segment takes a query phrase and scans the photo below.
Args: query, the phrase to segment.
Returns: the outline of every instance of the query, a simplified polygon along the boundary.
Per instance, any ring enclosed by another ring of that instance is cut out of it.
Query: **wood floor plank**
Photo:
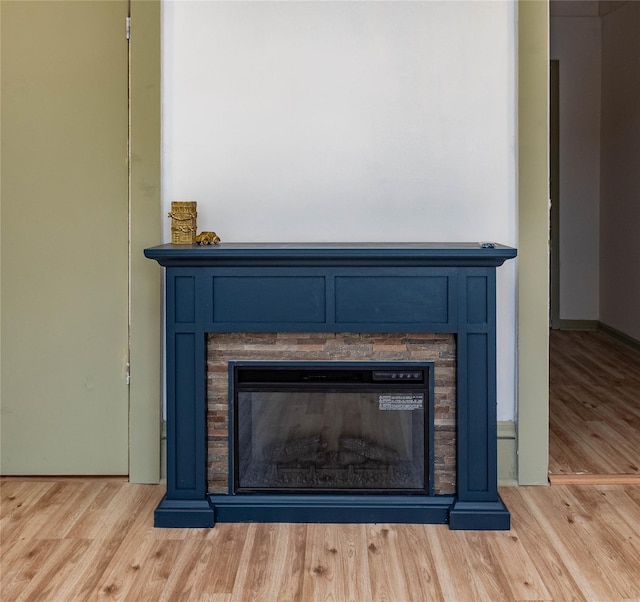
[[[393,525],[376,525],[369,526],[367,536],[369,542],[367,546],[369,570],[371,578],[371,594],[373,599],[403,602],[412,598],[403,574],[401,546],[398,540],[398,532]]]
[[[621,518],[619,514],[606,498],[606,492],[596,487],[573,487],[567,495],[575,501],[574,508],[576,513],[594,545],[598,547],[598,561],[603,570],[607,572],[611,579],[616,585],[617,596],[624,599],[629,598],[640,598],[640,548],[638,539]]]
[[[598,539],[606,543],[611,551],[610,557],[616,561],[616,565],[626,568],[634,567],[640,570],[640,511],[629,504],[622,505],[616,504],[616,491],[601,486],[597,487],[582,486],[571,488],[570,493],[579,505],[585,522],[590,525],[592,531],[599,531]]]
[[[440,527],[429,525],[395,525],[399,535],[399,546],[403,575],[413,599],[418,600],[442,600],[442,593],[431,548],[424,543],[430,539],[429,530]]]
[[[227,594],[230,596],[238,579],[238,575],[247,562],[242,556],[245,548],[252,542],[256,526],[244,523],[235,525],[227,524],[218,524],[215,529],[206,529],[206,537],[201,541],[202,547],[197,553],[197,562],[193,563],[183,589],[183,596],[196,591],[206,597],[214,597]]]
[[[462,532],[450,532],[446,526],[436,526],[429,530],[430,536],[429,540],[442,594],[442,600],[449,602],[457,602],[461,600],[481,600],[480,594],[475,584],[473,572],[466,560],[466,549],[463,544],[464,538]]]
[[[231,590],[232,596],[231,598],[232,602],[242,602],[246,595],[245,590],[251,565],[250,564],[258,525],[251,524],[246,533],[245,542],[238,563],[238,568],[235,580]]]
[[[494,561],[504,575],[506,585],[510,594],[508,599],[521,601],[530,600],[550,600],[551,596],[527,549],[518,535],[515,528],[508,532],[496,532],[487,534],[488,544],[491,550]]]
[[[163,599],[163,592],[170,587],[170,578],[174,572],[179,572],[179,568],[184,566],[181,559],[188,546],[185,540],[177,539],[153,539],[151,547],[147,551],[146,555],[140,559],[140,568],[135,573],[136,578],[128,582],[125,599],[132,600],[152,600],[157,601]]]
[[[16,531],[22,532],[24,528],[23,519],[25,515],[31,516],[34,508],[53,486],[53,483],[9,480],[2,478],[0,482],[0,541],[11,541],[16,535]]]
[[[551,488],[531,488],[525,501],[538,523],[551,534],[550,543],[559,553],[564,563],[580,586],[583,595],[589,600],[613,600],[622,598],[628,585],[633,590],[636,585],[620,579],[615,551],[612,551],[607,540],[603,540],[594,528],[597,524],[593,517],[586,518],[580,511],[579,507],[568,488]],[[549,504],[553,506],[555,512],[550,512]]]
[[[21,535],[29,539],[37,537],[43,528],[44,529],[51,520],[55,520],[55,512],[57,500],[61,495],[68,491],[63,483],[51,483],[51,486],[47,488],[45,492],[38,496],[34,503],[29,505],[27,511],[33,511],[34,520],[29,522],[27,525],[23,525]]]
[[[275,599],[277,588],[277,579],[281,576],[269,574],[269,566],[279,542],[280,527],[276,524],[260,524],[256,528],[251,554],[248,560],[248,569],[244,584],[244,600],[253,601]]]
[[[507,601],[511,599],[509,585],[502,569],[495,557],[492,544],[492,533],[469,531],[460,534],[464,541],[463,547],[466,551],[466,561],[469,565],[473,581],[481,600]]]
[[[278,536],[278,545],[274,552],[270,565],[270,574],[279,575],[276,591],[275,600],[302,601],[305,572],[305,563],[307,532],[307,524],[280,524]]]
[[[541,599],[550,600],[569,600],[579,602],[587,600],[570,568],[564,562],[561,550],[556,549],[553,543],[555,538],[552,532],[546,530],[540,525],[535,516],[530,510],[526,502],[527,497],[531,488],[527,487],[501,488],[500,495],[509,508],[512,515],[512,525],[514,525],[511,536],[517,538],[526,550],[549,594]],[[550,502],[548,509],[549,513],[557,511]],[[550,492],[552,488],[545,488],[545,491]]]
[[[261,524],[256,526],[249,557],[245,557],[246,569],[240,574],[241,584],[237,581],[233,589],[242,589],[242,601],[255,600],[301,600],[304,576],[306,536],[306,525],[278,523],[276,524]]]
[[[629,495],[633,491],[638,491],[640,488],[618,487],[614,485],[609,486],[605,485],[600,485],[597,490],[604,492],[608,502],[612,507],[616,514],[619,515],[628,527],[629,531],[640,539],[640,501],[634,500],[633,495]]]
[[[608,452],[612,455],[616,453],[624,458],[617,462],[615,467],[617,471],[640,475],[640,454],[638,450],[639,445],[637,440],[630,440],[625,439],[625,432],[628,425],[624,428],[616,428],[616,423],[612,421],[601,421],[596,423],[588,425],[590,435],[599,439],[605,454]]]
[[[61,600],[70,599],[74,588],[73,579],[75,570],[83,568],[82,564],[86,557],[86,552],[91,543],[85,540],[38,540],[45,541],[50,545],[48,554],[39,566],[37,577],[29,581],[14,600],[19,601]]]
[[[129,485],[120,489],[105,508],[103,515],[104,521],[95,533],[95,539],[109,544],[104,554],[98,556],[97,563],[82,588],[81,594],[92,600],[116,598],[129,589],[132,582],[139,578],[140,560],[156,538],[152,527],[153,521],[153,510],[161,498],[161,488],[152,486]]]
[[[40,582],[43,576],[41,568],[45,561],[54,551],[58,542],[53,541],[28,539],[12,548],[8,548],[6,540],[2,542],[2,578],[0,582],[0,600],[17,600],[21,592],[26,590],[31,584]]]
[[[52,498],[46,514],[54,520],[48,520],[38,529],[37,538],[46,539],[64,539],[84,514],[85,510],[91,506],[100,489],[94,483],[80,482],[77,487],[63,495],[64,489]]]
[[[305,577],[303,585],[303,601],[321,601],[338,600],[349,602],[372,599],[367,547],[366,525],[314,524],[307,527],[307,538],[305,554]]]
[[[104,530],[104,518],[109,506],[118,507],[118,503],[115,498],[122,490],[121,483],[113,481],[101,481],[97,483],[94,481],[95,494],[88,505],[77,519],[66,535],[68,537],[86,539],[94,539],[99,537]]]
[[[210,571],[209,563],[214,544],[210,541],[204,539],[186,538],[182,546],[180,554],[174,566],[173,566],[165,587],[162,592],[159,601],[184,600],[192,599],[196,596],[203,597],[218,595],[219,592],[215,593],[207,590],[206,585],[210,577],[214,576],[216,571]],[[228,588],[222,595],[229,596],[232,588]]]
[[[636,505],[640,507],[640,487],[625,487],[623,490],[624,494],[632,500],[633,500]]]
[[[139,530],[135,537],[127,537],[120,541],[117,550],[117,555],[112,556],[106,566],[101,567],[101,574],[91,594],[91,600],[120,599],[125,599],[133,584],[144,578],[141,574],[143,568],[151,555],[151,550],[156,540],[148,529]]]

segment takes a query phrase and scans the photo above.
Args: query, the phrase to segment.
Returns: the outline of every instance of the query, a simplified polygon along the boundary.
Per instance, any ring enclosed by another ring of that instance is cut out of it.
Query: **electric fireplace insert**
[[[433,363],[321,362],[229,362],[233,387],[232,433],[233,488],[235,493],[323,493],[414,494],[429,495],[433,493],[433,447],[432,443]]]

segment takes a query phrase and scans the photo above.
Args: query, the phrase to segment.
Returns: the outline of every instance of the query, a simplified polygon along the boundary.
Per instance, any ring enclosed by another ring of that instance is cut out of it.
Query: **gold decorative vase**
[[[172,244],[193,244],[195,241],[197,226],[197,201],[173,201],[171,204],[171,211],[168,215],[171,219],[171,240]]]

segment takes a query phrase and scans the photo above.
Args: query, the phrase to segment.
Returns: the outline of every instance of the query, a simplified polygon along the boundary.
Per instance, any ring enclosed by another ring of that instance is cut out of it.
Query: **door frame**
[[[522,485],[548,484],[549,316],[549,45],[549,0],[518,0],[518,208],[519,218],[518,263],[518,404],[517,412],[518,464],[518,482]]]
[[[559,60],[550,60],[550,79],[549,90],[550,96],[549,109],[550,163],[549,167],[550,187],[550,323],[552,329],[560,329],[560,222],[559,151],[560,136],[559,119],[559,85],[560,69]]]
[[[136,483],[158,483],[161,475],[161,381],[162,343],[161,338],[162,278],[156,264],[143,257],[143,248],[159,244],[161,236],[161,86],[161,0],[130,0],[131,32],[129,51],[130,150],[129,215],[130,240],[129,275],[130,376],[129,399],[129,480]]]

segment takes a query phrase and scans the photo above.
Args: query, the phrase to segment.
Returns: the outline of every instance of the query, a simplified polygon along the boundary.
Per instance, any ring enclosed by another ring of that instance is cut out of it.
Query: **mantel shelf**
[[[507,260],[516,257],[516,249],[495,243],[493,247],[485,248],[478,242],[452,243],[433,242],[407,243],[266,243],[221,243],[217,245],[183,245],[165,244],[145,250],[145,256],[164,266],[287,266],[296,265],[353,266],[382,265],[407,266],[499,266]]]

